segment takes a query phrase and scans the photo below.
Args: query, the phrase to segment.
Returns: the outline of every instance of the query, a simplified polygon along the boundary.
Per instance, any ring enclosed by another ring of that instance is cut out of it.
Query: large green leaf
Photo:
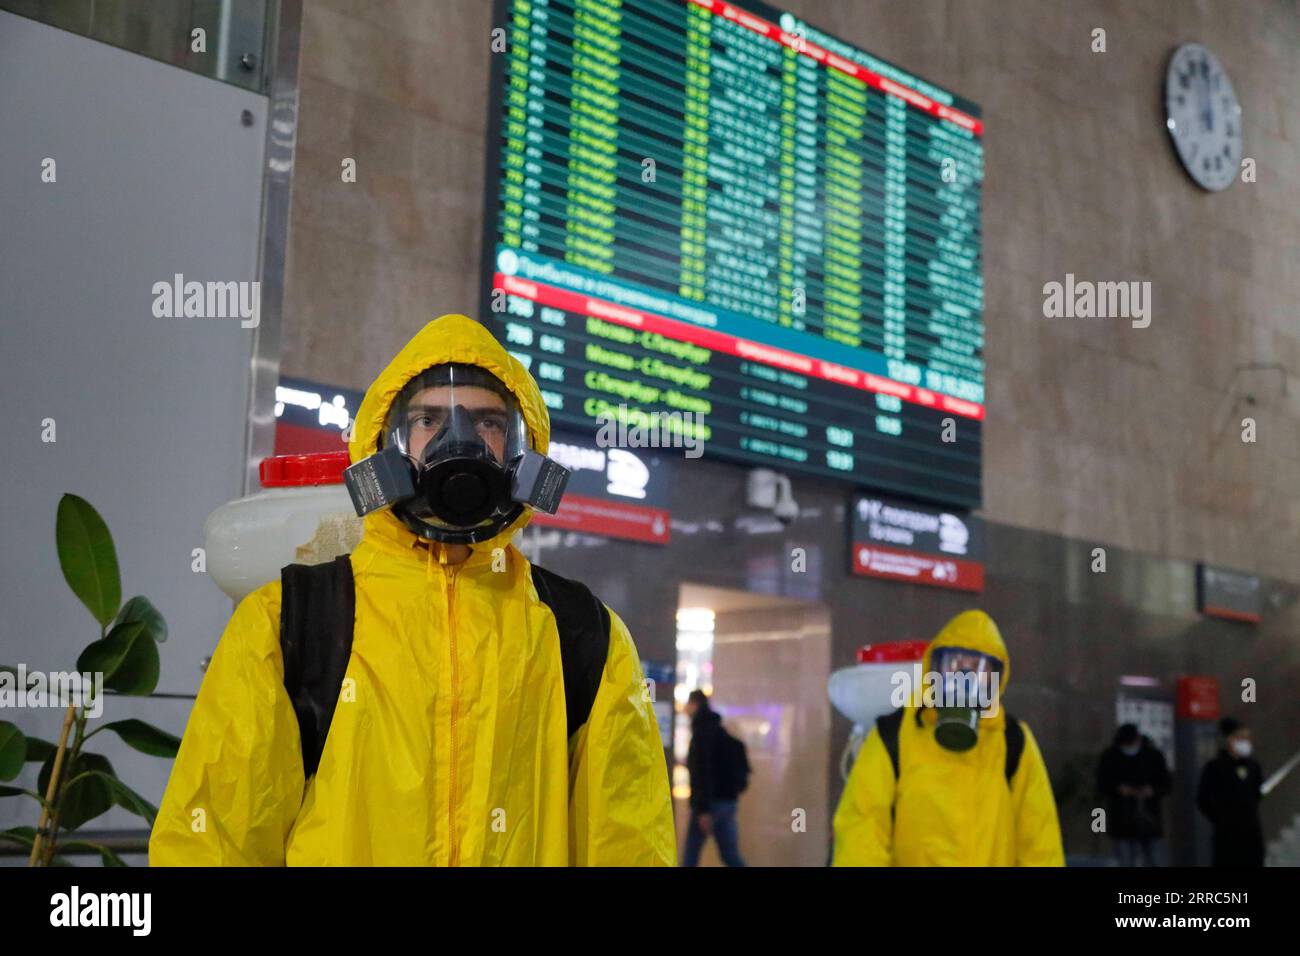
[[[77,659],[77,672],[82,673],[103,673],[107,683],[118,670],[127,656],[133,642],[144,633],[144,625],[139,622],[127,622],[113,627],[105,637],[93,642],[84,649]]]
[[[57,750],[56,745],[48,741],[27,735],[25,762],[44,761]]]
[[[0,840],[6,839],[31,847],[34,842],[36,831],[35,827],[29,826],[21,826],[8,829],[0,832]]]
[[[61,786],[62,793],[59,809],[58,826],[65,830],[73,830],[110,809],[115,803],[115,790],[106,782],[105,777],[114,777],[114,772],[111,764],[103,755],[82,753],[70,767],[66,757],[65,764],[61,772],[61,778],[67,785]],[[42,794],[47,793],[54,758],[50,757],[42,766],[38,779],[38,791]],[[91,774],[80,780],[74,779],[83,774]]]
[[[127,624],[128,628],[137,627],[141,628],[139,635],[133,640],[127,654],[112,680],[105,679],[105,687],[124,695],[148,696],[156,689],[160,676],[160,657],[157,643],[151,639],[140,624]]]
[[[108,730],[118,734],[125,743],[140,752],[154,756],[174,758],[180,745],[180,739],[139,719],[126,719],[105,724],[99,730]]]
[[[89,645],[78,658],[77,669],[83,673],[104,673],[104,687],[122,694],[146,696],[156,688],[160,673],[160,662],[157,644],[150,637],[143,622],[135,621],[116,624],[106,637]]]
[[[146,819],[152,827],[157,815],[157,808],[135,792],[120,780],[111,770],[107,773],[99,772],[93,772],[94,778],[102,779],[112,791],[114,803],[119,806]]]
[[[0,720],[0,780],[14,780],[22,770],[27,750],[27,744],[24,736],[16,725]]]
[[[101,625],[106,628],[117,614],[121,601],[120,576],[112,537],[103,519],[89,503],[76,495],[64,494],[58,504],[56,524],[56,540],[59,562],[68,585]]]
[[[136,622],[144,624],[146,633],[155,641],[161,643],[167,641],[168,629],[165,619],[155,606],[144,596],[134,596],[124,604],[116,619],[117,624]]]
[[[0,798],[6,797],[19,796],[28,794],[28,791],[22,788],[0,785]]]

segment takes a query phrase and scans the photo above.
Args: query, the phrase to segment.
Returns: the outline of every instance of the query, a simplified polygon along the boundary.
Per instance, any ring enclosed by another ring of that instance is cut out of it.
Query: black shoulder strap
[[[556,619],[562,660],[568,733],[570,737],[586,723],[595,700],[607,658],[610,636],[610,618],[607,608],[581,583],[562,577],[533,564],[531,574],[539,599],[550,608]]]
[[[890,758],[896,780],[899,775],[899,742],[901,722],[905,711],[901,708],[888,714],[878,717],[876,721],[876,729]]]
[[[354,585],[350,558],[345,554],[328,563],[317,565],[289,565],[281,570],[282,595],[280,641],[284,664],[284,682],[298,720],[305,777],[311,777],[317,770],[350,657],[354,630]]]
[[[1015,717],[1008,713],[1006,717],[1005,729],[1006,751],[1004,773],[1009,787],[1019,766],[1025,743],[1023,727]],[[890,759],[896,779],[899,774],[899,739],[903,710],[901,709],[877,718],[876,727]]]
[[[1018,768],[1025,745],[1025,737],[1023,728],[1019,721],[1007,712],[1005,726],[1006,750],[1005,777],[1009,787]]]
[[[318,768],[351,653],[355,613],[355,591],[350,560],[345,554],[327,565],[288,565],[281,571],[282,593],[280,640],[285,669],[284,682],[299,722],[305,776],[311,777]],[[607,609],[584,585],[532,565],[532,579],[540,597],[556,617],[562,662],[569,736],[586,723],[598,691],[608,652],[610,620]]]

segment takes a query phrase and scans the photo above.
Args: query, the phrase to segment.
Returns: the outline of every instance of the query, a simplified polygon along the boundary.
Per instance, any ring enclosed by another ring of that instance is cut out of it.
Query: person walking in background
[[[682,865],[689,867],[697,867],[701,850],[709,835],[715,836],[721,857],[726,866],[741,867],[745,865],[739,850],[737,812],[739,795],[745,790],[751,770],[743,743],[728,733],[721,723],[720,715],[711,708],[708,696],[698,689],[689,695],[685,710],[692,723],[692,736],[687,758],[690,781],[690,817]]]
[[[1224,743],[1217,756],[1207,763],[1201,774],[1197,800],[1198,806],[1213,826],[1213,867],[1260,867],[1264,865],[1265,849],[1258,808],[1261,797],[1262,767],[1252,756],[1251,729],[1229,716],[1221,721],[1219,727]]]
[[[1164,866],[1162,800],[1171,791],[1172,781],[1163,753],[1132,724],[1127,723],[1118,728],[1111,746],[1102,753],[1097,771],[1097,790],[1106,803],[1106,828],[1112,839],[1118,864],[1122,866]]]

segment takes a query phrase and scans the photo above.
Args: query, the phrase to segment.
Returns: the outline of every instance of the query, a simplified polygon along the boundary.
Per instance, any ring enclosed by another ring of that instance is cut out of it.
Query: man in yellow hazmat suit
[[[929,687],[914,685],[908,706],[877,721],[856,759],[834,819],[835,842],[833,860],[835,866],[1062,866],[1064,857],[1055,804],[1044,762],[1028,726],[1007,715],[999,697],[1010,676],[1010,659],[996,624],[982,611],[966,611],[948,623],[926,649],[921,666],[922,685],[933,674]],[[962,680],[969,677],[968,686],[996,687],[991,697],[952,699],[942,693]]]
[[[664,753],[633,641],[622,621],[581,585],[535,567],[509,542],[533,510],[511,492],[522,484],[548,485],[549,417],[534,379],[477,321],[449,314],[425,326],[372,384],[357,414],[350,449],[349,489],[365,522],[357,550],[333,564],[347,586],[334,584],[324,611],[286,578],[263,586],[239,604],[212,658],[189,721],[149,843],[153,865],[675,865],[675,837]],[[302,647],[321,632],[328,634],[326,651]],[[299,637],[281,645],[285,620]],[[326,679],[336,644],[336,680]]]

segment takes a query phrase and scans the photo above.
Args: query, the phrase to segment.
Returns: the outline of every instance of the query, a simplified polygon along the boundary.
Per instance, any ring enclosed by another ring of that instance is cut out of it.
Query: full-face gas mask
[[[978,738],[978,723],[982,711],[995,711],[999,704],[1002,661],[996,657],[973,649],[954,646],[945,646],[932,649],[930,661],[931,672],[939,676],[939,695],[934,739],[945,749],[961,753],[974,747]]]
[[[439,364],[410,380],[391,406],[379,451],[348,468],[343,475],[358,516],[388,507],[418,536],[448,544],[469,544],[493,538],[517,518],[526,505],[552,515],[558,507],[570,472],[532,448],[522,410],[512,392],[491,373],[472,364]]]

